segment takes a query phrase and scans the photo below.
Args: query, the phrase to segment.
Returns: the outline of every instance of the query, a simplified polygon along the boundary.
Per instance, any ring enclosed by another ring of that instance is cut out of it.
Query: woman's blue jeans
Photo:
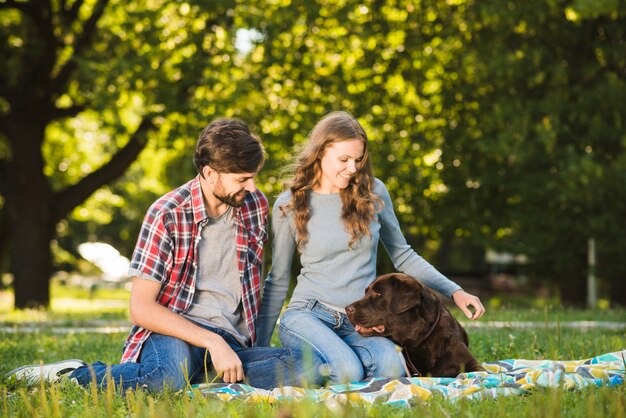
[[[328,367],[329,377],[332,383],[342,383],[358,381],[372,377],[387,377],[396,378],[404,375],[404,362],[401,354],[393,342],[383,337],[363,337],[357,333],[345,314],[330,308],[314,300],[308,302],[292,301],[280,320],[279,335],[283,346],[291,349],[312,350]]]
[[[177,338],[154,333],[153,332],[143,345],[139,361],[108,366],[100,362],[76,369],[69,377],[74,378],[82,385],[88,385],[94,380],[99,387],[106,387],[111,380],[124,391],[129,388],[143,388],[150,391],[159,391],[164,389],[177,390],[184,388],[189,383],[202,383],[213,380],[205,375],[205,370],[211,370],[211,360],[208,350],[194,346]],[[301,351],[287,348],[254,347],[244,348],[229,334],[221,330],[205,326],[204,327],[222,336],[243,362],[245,383],[258,388],[269,389],[283,385],[301,386],[305,383],[317,384],[320,379],[319,372],[319,363],[312,364],[313,359],[305,365]]]

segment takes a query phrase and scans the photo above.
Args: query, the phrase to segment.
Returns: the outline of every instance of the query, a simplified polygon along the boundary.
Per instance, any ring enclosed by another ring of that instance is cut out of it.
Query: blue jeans
[[[194,346],[177,338],[154,333],[153,332],[143,345],[139,361],[113,365],[109,366],[101,362],[78,368],[68,377],[77,379],[78,383],[85,386],[94,381],[100,387],[106,387],[109,382],[107,377],[109,373],[112,381],[123,391],[140,387],[150,391],[160,391],[164,389],[177,390],[184,388],[187,384],[210,382],[212,379],[205,374],[205,370],[210,370],[210,355],[207,349]],[[253,347],[244,348],[229,334],[219,329],[203,326],[211,331],[221,335],[242,361],[246,383],[258,388],[269,389],[283,385],[301,386],[305,382],[316,384],[320,381],[319,368],[319,360],[313,359],[305,364],[301,351],[287,348]]]
[[[401,353],[397,351],[396,345],[385,337],[364,337],[357,333],[345,314],[330,308],[314,300],[306,302],[293,301],[280,319],[279,335],[283,346],[291,349],[312,350],[329,368],[329,376],[332,383],[342,383],[360,381],[365,378],[376,377],[387,377],[396,378],[404,375],[404,364]]]

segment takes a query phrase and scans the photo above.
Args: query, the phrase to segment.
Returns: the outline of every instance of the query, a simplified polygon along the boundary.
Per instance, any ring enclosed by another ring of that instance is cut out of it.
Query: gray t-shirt
[[[205,225],[201,227],[201,239],[198,245],[198,263],[195,292],[190,309],[183,315],[193,321],[221,329],[231,334],[244,346],[249,346],[249,332],[242,312],[242,286],[237,265],[236,242],[236,225],[232,213],[232,206],[225,213],[218,218],[208,218]]]
[[[332,307],[343,308],[364,295],[365,288],[376,278],[377,241],[381,240],[396,269],[419,279],[428,286],[447,296],[461,288],[440,273],[409,246],[401,231],[388,191],[380,180],[375,178],[373,192],[382,199],[384,206],[369,226],[371,237],[364,236],[349,248],[348,244],[352,236],[346,229],[341,219],[342,201],[339,193],[325,194],[310,192],[309,203],[311,214],[308,225],[309,239],[300,256],[302,266],[291,301],[314,299]],[[259,345],[267,345],[289,287],[291,265],[296,246],[296,234],[292,211],[284,217],[279,207],[289,203],[292,194],[287,191],[280,194],[275,202],[272,217],[272,227],[274,235],[271,269],[265,281],[263,297],[257,330]]]

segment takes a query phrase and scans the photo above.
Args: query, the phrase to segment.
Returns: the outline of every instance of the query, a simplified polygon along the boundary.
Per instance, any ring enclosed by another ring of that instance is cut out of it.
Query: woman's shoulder
[[[376,177],[374,177],[373,182],[372,191],[377,195],[381,197],[388,195],[388,191],[383,181]]]
[[[285,205],[289,203],[291,201],[292,195],[291,191],[287,189],[287,190],[282,191],[276,198],[274,205],[274,207]]]
[[[281,225],[291,225],[293,218],[293,214],[291,210],[289,210],[288,206],[291,201],[292,195],[291,190],[285,190],[278,195],[273,205],[272,218],[272,225],[275,234],[279,230],[283,230]]]

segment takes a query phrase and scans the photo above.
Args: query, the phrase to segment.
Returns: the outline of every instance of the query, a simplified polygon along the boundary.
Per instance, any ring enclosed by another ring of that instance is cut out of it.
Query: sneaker
[[[19,367],[11,371],[4,376],[8,379],[14,378],[12,379],[26,380],[31,384],[39,383],[42,379],[49,382],[57,382],[61,377],[70,373],[79,367],[86,366],[86,363],[81,360],[72,359],[70,360],[65,360],[49,364],[31,365]]]

